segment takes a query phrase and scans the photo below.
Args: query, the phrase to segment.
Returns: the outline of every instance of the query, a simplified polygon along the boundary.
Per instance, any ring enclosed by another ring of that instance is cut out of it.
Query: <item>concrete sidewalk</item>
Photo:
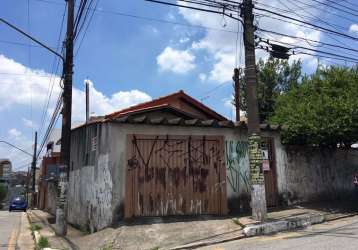
[[[42,236],[48,240],[50,247],[46,249],[59,249],[64,250],[64,249],[68,250],[77,249],[70,241],[63,237],[58,237],[55,233],[55,228],[54,217],[48,213],[40,210],[28,210],[27,214],[31,225],[36,225],[40,226],[40,229],[35,231],[34,233],[35,237],[35,241],[38,241],[37,237],[38,238]]]
[[[268,219],[266,223],[261,224],[251,219],[250,216],[236,217],[222,217],[208,216],[190,217],[162,218],[144,218],[135,220],[131,222],[121,223],[112,228],[108,228],[96,233],[86,235],[70,226],[66,240],[71,243],[72,249],[122,249],[126,250],[161,249],[190,249],[239,239],[252,236],[264,234],[272,234],[280,231],[291,230],[300,227],[304,227],[312,224],[344,218],[358,214],[354,204],[346,202],[327,202],[294,207],[268,212]],[[49,215],[43,211],[35,210],[31,212],[37,217],[49,220]]]

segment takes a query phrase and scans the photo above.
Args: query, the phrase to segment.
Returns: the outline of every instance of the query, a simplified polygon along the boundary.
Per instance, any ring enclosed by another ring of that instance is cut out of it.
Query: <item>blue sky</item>
[[[237,60],[240,67],[243,61],[241,27],[237,38],[238,23],[218,15],[206,14],[146,2],[142,0],[99,0],[98,6],[79,50],[81,35],[76,44],[75,51],[73,121],[78,122],[84,119],[84,80],[89,79],[91,83],[91,92],[92,102],[91,111],[99,115],[144,101],[174,92],[182,89],[190,95],[229,118],[233,118],[232,109],[229,102],[232,92],[231,76]],[[0,23],[0,103],[0,137],[32,152],[32,142],[33,132],[41,129],[42,116],[47,99],[49,87],[54,83],[54,89],[50,101],[49,109],[45,111],[47,118],[51,114],[59,91],[58,77],[50,77],[53,72],[54,58],[49,52],[30,43],[27,39]],[[63,0],[1,0],[0,16],[31,34],[51,47],[58,47],[58,39],[65,6]],[[322,34],[324,33],[262,17],[258,19],[261,27],[323,41],[337,43],[337,39]],[[298,12],[302,15],[313,14],[346,28],[346,33],[357,35],[356,18],[351,21],[344,20],[317,8],[307,8]],[[31,160],[24,155],[0,144],[0,158],[10,157],[17,169]],[[307,56],[300,56],[304,61],[304,71],[309,73],[315,70],[318,58]],[[277,0],[258,1],[284,8]],[[258,58],[268,58],[266,53],[257,51]],[[295,44],[299,41],[284,39],[282,41]],[[327,65],[332,62],[321,59],[321,63]],[[285,1],[289,7],[295,8],[294,4]],[[349,46],[357,47],[357,43],[349,42]],[[65,37],[63,28],[61,40]],[[307,0],[300,0],[304,2],[311,2]],[[344,43],[348,41],[340,38]]]

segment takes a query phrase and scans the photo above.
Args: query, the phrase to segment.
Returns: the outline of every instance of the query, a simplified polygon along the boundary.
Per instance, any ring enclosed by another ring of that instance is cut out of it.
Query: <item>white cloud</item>
[[[147,94],[143,92],[138,90],[122,91],[117,92],[108,97],[101,92],[97,90],[91,80],[86,80],[89,82],[90,98],[90,113],[94,113],[97,115],[102,115],[134,105],[143,102],[150,101],[151,97]],[[85,90],[73,89],[73,121],[81,121],[85,120]]]
[[[8,130],[8,133],[10,137],[15,139],[16,140],[23,134],[15,128],[10,128],[12,129]]]
[[[207,75],[203,73],[200,73],[199,76],[198,76],[201,81],[205,81],[207,79]]]
[[[205,13],[194,10],[179,8],[179,12],[191,25],[200,25],[228,31],[229,32],[220,31],[213,29],[208,29],[204,36],[192,43],[192,49],[193,53],[203,50],[213,56],[214,62],[210,71],[209,79],[221,83],[231,81],[232,74],[233,70],[236,65],[236,57],[237,55],[238,66],[242,66],[244,62],[244,53],[240,47],[240,39],[242,45],[242,27],[240,26],[240,30],[239,42],[236,43],[237,33],[232,31],[238,30],[238,22],[227,17],[221,15],[210,13]],[[264,17],[258,19],[260,29],[261,28],[287,34],[316,40],[320,41],[321,32],[302,27],[295,26],[295,25]],[[260,36],[284,42],[288,42],[293,44],[307,47],[311,47],[310,45],[301,40],[284,38],[282,36],[278,36],[261,32]],[[292,58],[302,59],[307,67],[316,67],[314,56],[298,55]],[[281,4],[276,0],[269,0],[264,3],[282,8]],[[257,58],[268,58],[268,53],[263,51],[257,50]],[[312,15],[320,15],[319,10],[309,10]],[[236,45],[238,46],[238,51],[236,56]],[[308,0],[302,0],[306,2]]]
[[[215,56],[215,63],[213,68],[211,72],[210,73],[210,80],[212,80],[221,83],[232,81],[233,69],[234,69],[235,59],[234,55],[233,55],[229,53],[225,53],[220,51],[216,53],[215,52],[214,58]]]
[[[27,112],[31,104],[33,116],[36,121],[40,120],[44,105],[47,101],[49,86],[51,75],[42,70],[36,70],[28,68],[21,64],[1,54],[0,55],[0,85],[1,89],[0,94],[0,117],[2,117],[1,113],[10,111],[15,114],[19,114],[19,118],[21,127],[17,128],[6,127],[6,123],[0,123],[0,130],[7,131],[6,140],[31,153],[33,145],[33,135],[27,130],[22,130],[27,127],[36,127],[41,126],[22,116]],[[93,83],[90,82],[90,110],[98,115],[104,115],[123,108],[143,102],[151,100],[149,95],[139,90],[119,91],[108,96],[95,88]],[[73,100],[72,121],[75,123],[85,120],[85,93],[84,89],[73,88]],[[0,154],[10,158],[15,167],[22,165],[27,156],[21,152],[4,144],[0,144]],[[47,111],[48,121],[55,107],[56,100],[60,93],[59,78],[55,76],[55,83],[49,107]],[[46,130],[47,123],[44,127]]]
[[[179,43],[183,43],[181,44],[186,43],[190,41],[190,38],[186,37],[182,38],[179,40]]]
[[[192,70],[196,67],[194,62],[196,57],[187,50],[176,50],[170,47],[166,47],[163,51],[157,58],[157,63],[162,71],[170,71],[179,74],[184,74]]]
[[[349,29],[350,32],[358,32],[358,24],[352,24]]]
[[[0,100],[0,111],[4,109],[10,109],[16,106],[25,107],[33,104],[34,112],[42,112],[43,105],[47,102],[49,84],[51,79],[51,75],[41,70],[35,70],[28,68],[21,64],[0,54],[0,71],[7,74],[0,74],[1,83]],[[149,95],[139,90],[121,91],[114,93],[109,97],[96,89],[90,80],[90,109],[98,115],[102,115],[142,102],[152,100]],[[84,121],[85,117],[85,94],[84,90],[73,88],[72,121]],[[53,92],[48,111],[48,115],[52,115],[54,108],[56,99],[60,93],[59,78],[54,76],[55,82]],[[23,118],[22,120],[25,126],[30,127],[35,125],[30,120]]]
[[[26,118],[22,118],[22,121],[25,127],[32,128],[36,128],[37,126],[34,122]]]

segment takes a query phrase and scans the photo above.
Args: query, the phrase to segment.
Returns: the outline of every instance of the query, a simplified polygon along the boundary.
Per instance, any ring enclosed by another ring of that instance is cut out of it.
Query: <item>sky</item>
[[[73,100],[72,117],[73,123],[81,123],[85,117],[84,81],[88,81],[90,85],[90,109],[92,114],[101,115],[181,90],[202,102],[230,119],[235,119],[231,102],[233,90],[232,81],[233,67],[243,67],[244,56],[241,24],[236,21],[218,14],[205,13],[176,7],[156,4],[140,0],[99,0],[88,29],[84,29],[75,44]],[[0,139],[13,143],[29,152],[33,152],[33,143],[34,131],[38,131],[40,143],[46,129],[60,92],[60,78],[61,64],[57,67],[56,57],[0,22]],[[40,40],[48,46],[57,50],[62,45],[65,29],[61,25],[65,9],[65,0],[1,0],[0,16]],[[283,9],[292,9],[296,12],[288,15],[304,18],[314,23],[354,36],[358,36],[358,18],[326,7],[311,0],[284,1],[278,0],[259,0],[257,6],[266,9],[268,5]],[[357,48],[357,42],[259,15],[255,20],[255,24],[262,28],[315,40]],[[27,155],[0,143],[0,158],[10,158],[15,169],[26,170],[31,160]],[[350,63],[330,60],[315,56],[299,55],[290,57],[290,61],[297,59],[303,60],[303,71],[308,74],[315,71],[318,62],[323,65]],[[262,37],[308,47],[312,45],[300,40],[257,32]],[[358,9],[353,0],[338,1],[354,10]],[[261,58],[265,59],[269,56],[265,51],[257,50],[257,60]],[[336,54],[338,49],[324,48]],[[60,128],[60,120],[55,127]]]

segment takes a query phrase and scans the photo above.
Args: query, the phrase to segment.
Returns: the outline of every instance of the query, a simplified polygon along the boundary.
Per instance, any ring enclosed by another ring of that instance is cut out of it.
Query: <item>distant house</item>
[[[56,206],[57,190],[59,170],[60,158],[60,147],[56,144],[60,137],[60,131],[59,130],[50,137],[47,147],[46,153],[43,157],[40,167],[39,174],[38,187],[37,206],[38,208],[46,211],[54,215],[55,215],[56,211]]]
[[[3,184],[9,185],[11,179],[12,167],[11,161],[8,159],[0,159],[0,183],[5,183]]]
[[[101,117],[93,117],[88,124],[84,124],[72,130],[71,141],[71,160],[68,190],[68,222],[95,231],[108,227],[119,220],[134,217],[159,216],[200,215],[204,214],[221,215],[248,210],[250,202],[250,176],[248,152],[247,127],[245,122],[234,123],[181,91]],[[301,147],[287,147],[281,144],[280,127],[262,124],[261,129],[263,157],[264,161],[261,169],[265,178],[266,202],[268,207],[316,200],[323,197],[334,197],[354,191],[352,175],[358,168],[358,152],[341,151],[327,152],[320,149]]]

